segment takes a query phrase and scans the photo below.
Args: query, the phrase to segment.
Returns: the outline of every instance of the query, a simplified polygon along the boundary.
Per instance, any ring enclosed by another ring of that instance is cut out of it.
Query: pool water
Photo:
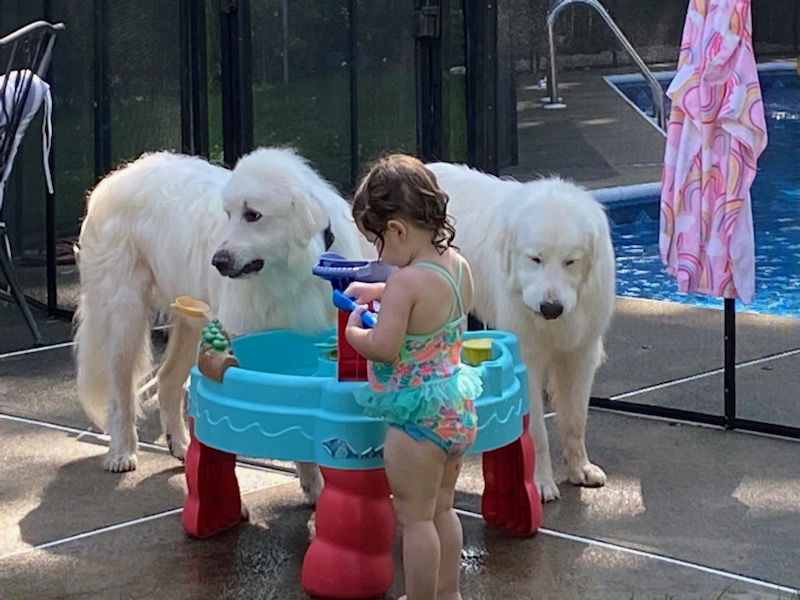
[[[791,69],[775,71],[762,71],[760,75],[769,138],[768,145],[758,162],[758,173],[751,190],[756,248],[756,293],[753,303],[746,307],[737,300],[737,309],[776,315],[800,317],[800,76]],[[617,291],[619,295],[672,301],[721,308],[724,302],[718,298],[676,292],[674,278],[663,272],[658,246],[659,198],[651,196],[608,203],[613,240],[617,258]],[[644,112],[652,114],[652,103],[647,86],[643,82],[613,83]],[[665,90],[669,82],[663,82]]]

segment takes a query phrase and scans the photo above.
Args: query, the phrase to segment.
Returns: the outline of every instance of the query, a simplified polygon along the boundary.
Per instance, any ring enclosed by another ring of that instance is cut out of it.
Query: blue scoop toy
[[[312,270],[313,274],[331,282],[332,287],[343,291],[352,281],[369,282],[384,282],[397,267],[386,264],[379,260],[349,260],[333,252],[327,252],[319,256],[317,265]]]
[[[334,305],[341,310],[348,312],[351,312],[356,309],[358,305],[354,301],[354,300],[344,295],[341,291],[334,289],[332,295],[332,300]],[[366,311],[361,314],[361,321],[364,328],[373,328],[376,323],[376,314],[372,312]]]
[[[333,288],[332,300],[334,305],[341,310],[351,312],[358,306],[353,300],[342,293],[352,281],[369,282],[384,282],[397,267],[386,264],[379,260],[349,260],[335,253],[327,252],[319,256],[317,265],[311,270],[313,274],[330,282]],[[362,312],[361,317],[362,325],[366,328],[371,328],[375,326],[377,315],[372,312]]]

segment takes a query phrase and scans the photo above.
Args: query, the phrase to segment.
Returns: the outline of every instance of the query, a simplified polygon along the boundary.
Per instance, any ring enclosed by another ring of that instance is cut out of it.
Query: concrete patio
[[[457,501],[465,530],[464,598],[624,599],[693,598],[792,598],[789,589],[800,587],[797,546],[800,535],[800,445],[793,441],[596,410],[590,410],[588,444],[593,457],[609,474],[608,484],[602,489],[580,489],[562,483],[562,499],[545,506],[543,529],[531,539],[516,539],[485,525],[478,514],[482,482],[479,462],[472,458],[460,483]],[[163,451],[155,407],[149,407],[140,429],[144,445],[138,471],[118,476],[101,471],[104,440],[92,432],[77,402],[70,346],[0,356],[0,498],[3,504],[0,549],[0,597],[11,599],[80,598],[152,598],[166,594],[176,598],[303,598],[298,573],[313,516],[285,463],[240,467],[240,479],[252,521],[204,542],[186,538],[178,520],[184,489],[181,465]],[[722,399],[719,379],[721,314],[717,311],[622,298],[608,342],[609,359],[598,375],[594,393],[612,398],[624,394],[637,401],[719,412]],[[741,315],[739,361],[795,351],[739,370],[741,406],[753,418],[799,425],[797,354],[800,350],[800,321]],[[666,387],[636,393],[659,382]],[[401,592],[397,578],[389,598]],[[711,371],[708,375],[682,382],[686,378]]]

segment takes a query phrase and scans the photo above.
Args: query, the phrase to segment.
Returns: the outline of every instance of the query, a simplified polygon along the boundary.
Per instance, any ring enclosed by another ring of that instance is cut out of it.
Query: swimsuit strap
[[[450,321],[453,316],[453,310],[457,307],[459,312],[458,316],[461,317],[464,313],[460,290],[462,270],[460,259],[458,262],[456,278],[454,279],[450,273],[443,267],[434,263],[426,261],[412,263],[416,266],[420,266],[428,268],[435,271],[439,274],[449,283],[453,290],[455,297],[456,304],[451,310],[447,320]]]

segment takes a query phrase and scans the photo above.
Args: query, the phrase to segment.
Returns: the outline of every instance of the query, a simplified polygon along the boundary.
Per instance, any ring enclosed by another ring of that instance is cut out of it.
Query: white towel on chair
[[[13,167],[15,156],[29,123],[44,103],[44,116],[42,128],[43,162],[45,176],[48,192],[53,193],[52,179],[49,166],[49,157],[52,141],[52,101],[49,84],[30,70],[16,70],[0,76],[0,92],[5,88],[4,92],[0,97],[0,143],[2,143],[5,132],[5,126],[16,102],[22,102],[22,93],[30,80],[30,89],[23,108],[22,115],[11,149],[7,162],[0,176],[0,207],[2,207],[4,189]]]

